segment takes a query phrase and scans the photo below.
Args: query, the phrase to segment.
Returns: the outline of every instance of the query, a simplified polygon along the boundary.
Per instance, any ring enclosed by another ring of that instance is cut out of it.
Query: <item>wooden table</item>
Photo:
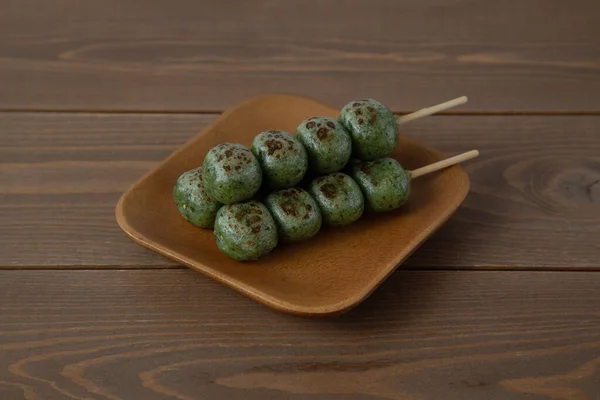
[[[600,4],[597,0],[451,1],[434,0],[412,1],[307,1],[145,1],[10,0],[0,4],[0,399],[379,399],[402,400],[441,399],[599,399],[600,393]],[[378,98],[399,114],[465,94],[471,99],[465,107],[406,126],[403,132],[450,154],[479,147],[481,157],[465,165],[472,182],[471,194],[453,218],[360,307],[337,319],[309,320],[276,313],[134,244],[116,227],[114,205],[125,188],[218,116],[222,110],[252,96],[273,92],[307,95],[340,107],[350,99],[367,96]]]

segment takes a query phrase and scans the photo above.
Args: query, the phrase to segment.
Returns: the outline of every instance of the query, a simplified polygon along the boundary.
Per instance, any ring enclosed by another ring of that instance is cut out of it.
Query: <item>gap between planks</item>
[[[126,115],[219,115],[226,110],[156,110],[134,109],[129,110],[109,109],[53,109],[19,108],[15,109],[5,108],[0,108],[0,114],[21,113],[76,114],[103,114]],[[582,111],[578,110],[562,111],[551,110],[545,111],[519,111],[501,110],[479,111],[460,111],[456,110],[437,113],[429,117],[442,116],[551,116],[600,116],[600,110],[596,111]],[[408,114],[415,110],[394,110],[393,113],[399,115]]]
[[[398,267],[396,271],[404,270],[409,271],[450,271],[497,272],[600,272],[600,264],[596,267],[591,267],[580,268],[552,266],[534,267],[502,266],[468,267],[470,266],[458,267],[422,267],[414,266]],[[151,266],[129,265],[86,265],[50,266],[20,266],[0,265],[0,273],[3,271],[52,271],[75,270],[103,271],[146,270],[176,270],[189,269],[181,265],[155,265]]]

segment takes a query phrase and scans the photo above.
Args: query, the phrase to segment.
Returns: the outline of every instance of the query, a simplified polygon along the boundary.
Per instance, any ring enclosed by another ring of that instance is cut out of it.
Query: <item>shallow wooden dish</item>
[[[200,166],[208,150],[221,142],[237,142],[249,146],[254,136],[263,130],[278,129],[293,133],[301,121],[312,116],[326,116],[337,118],[339,111],[310,99],[284,95],[270,95],[247,101],[228,111],[136,183],[122,196],[117,206],[116,215],[120,227],[135,241],[150,249],[209,276],[226,285],[274,309],[299,315],[316,316],[341,314],[355,306],[367,297],[420,245],[449,218],[466,196],[469,188],[469,178],[459,165],[415,180],[412,184],[410,201],[400,210],[383,214],[365,214],[357,223],[341,228],[325,228],[313,239],[298,244],[281,246],[259,261],[250,263],[237,262],[228,258],[217,249],[212,231],[195,228],[180,216],[172,199],[172,189],[179,175],[187,170]],[[402,135],[394,156],[406,168],[413,169],[441,159],[442,154]]]

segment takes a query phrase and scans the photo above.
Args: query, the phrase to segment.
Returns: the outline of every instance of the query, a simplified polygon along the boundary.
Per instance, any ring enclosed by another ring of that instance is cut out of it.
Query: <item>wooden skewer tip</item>
[[[455,107],[462,104],[466,103],[468,100],[467,96],[462,96],[430,107],[429,107],[416,111],[412,113],[401,116],[397,118],[397,122],[399,125],[421,118]]]
[[[411,171],[408,171],[412,179],[434,172],[448,167],[462,162],[476,157],[480,154],[478,150],[472,150],[440,161],[425,166]]]

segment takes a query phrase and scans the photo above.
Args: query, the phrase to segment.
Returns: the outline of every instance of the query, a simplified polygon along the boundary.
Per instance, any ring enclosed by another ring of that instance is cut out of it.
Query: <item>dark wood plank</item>
[[[423,267],[432,266],[507,267],[516,268],[599,269],[598,256],[600,252],[600,117],[434,117],[408,127],[406,133],[421,139],[449,154],[457,153],[473,148],[481,149],[481,157],[464,165],[471,178],[471,191],[462,207],[434,237],[412,258],[410,265]]]
[[[278,314],[219,285],[190,270],[124,271],[0,271],[0,396],[3,400],[30,399],[245,399],[447,399],[594,399],[600,396],[600,350],[599,273],[527,272],[400,271],[394,274],[369,300],[338,319],[310,320]]]
[[[488,117],[438,116],[406,126],[405,133],[451,154],[474,148],[481,149],[481,157],[465,165],[472,179],[471,192],[461,209],[405,265],[410,268],[526,268],[597,269],[600,250],[600,117]],[[144,249],[128,240],[115,223],[114,207],[122,191],[215,117],[204,115],[109,115],[19,113],[1,115],[0,142],[0,236],[0,267],[17,268],[39,267],[176,266],[171,262]]]
[[[114,209],[119,196],[126,188],[193,135],[215,117],[201,115],[155,116],[33,114],[0,114],[0,206],[0,241],[2,248],[0,255],[0,266],[17,267],[103,265],[163,265],[170,262],[143,249],[126,238],[115,222]]]
[[[189,0],[175,4],[154,0],[127,2],[109,0],[100,2],[24,0],[5,3],[0,18],[0,109],[220,110],[251,96],[275,91],[308,95],[338,106],[358,97],[371,96],[382,100],[398,111],[418,108],[465,94],[471,96],[471,102],[461,110],[509,110],[600,111],[600,49],[598,45],[600,4],[595,0],[528,0],[517,2],[456,0],[430,0],[414,2],[349,0],[339,5],[316,0],[204,1]]]

